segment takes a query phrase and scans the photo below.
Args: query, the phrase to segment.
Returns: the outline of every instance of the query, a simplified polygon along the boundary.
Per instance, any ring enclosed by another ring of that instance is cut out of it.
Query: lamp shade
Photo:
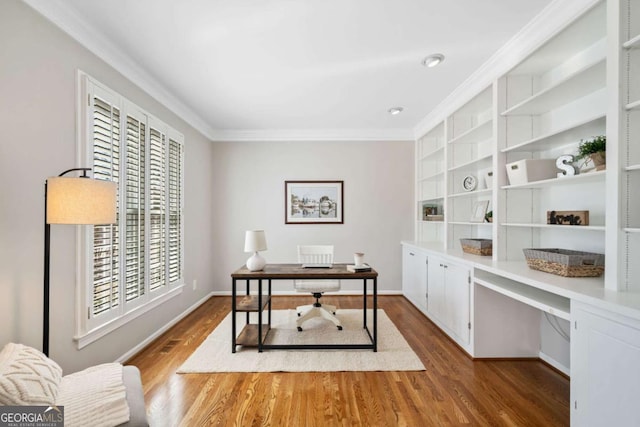
[[[47,179],[47,214],[46,223],[51,224],[110,224],[116,222],[116,194],[117,186],[114,182],[81,177],[77,178],[69,177],[55,177]]]
[[[244,252],[253,252],[262,251],[267,249],[266,239],[264,230],[247,230],[245,236],[245,243]]]

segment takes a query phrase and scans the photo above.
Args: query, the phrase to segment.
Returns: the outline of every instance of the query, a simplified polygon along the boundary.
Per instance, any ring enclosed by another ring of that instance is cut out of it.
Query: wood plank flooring
[[[350,426],[569,426],[569,380],[539,361],[473,361],[402,296],[380,296],[379,303],[423,362],[427,370],[421,372],[256,373],[176,374],[176,370],[230,311],[230,297],[213,297],[126,363],[140,367],[150,425],[154,426]],[[343,308],[361,308],[362,297],[325,296],[322,301]],[[308,303],[309,297],[274,297],[273,309],[288,308]]]

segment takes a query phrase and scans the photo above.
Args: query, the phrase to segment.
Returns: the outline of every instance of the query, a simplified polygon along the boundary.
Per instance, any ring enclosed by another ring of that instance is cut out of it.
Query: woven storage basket
[[[488,256],[492,255],[492,239],[484,239],[466,238],[460,240],[463,252],[477,255]]]
[[[528,266],[533,269],[567,277],[596,277],[602,275],[604,271],[604,255],[600,254],[562,249],[523,249]]]

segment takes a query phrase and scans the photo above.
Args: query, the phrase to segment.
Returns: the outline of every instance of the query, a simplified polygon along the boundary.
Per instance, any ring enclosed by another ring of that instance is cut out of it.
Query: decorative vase
[[[606,164],[606,153],[605,151],[601,151],[599,152],[590,154],[589,156],[592,161],[593,162],[595,167],[599,169],[603,169]]]

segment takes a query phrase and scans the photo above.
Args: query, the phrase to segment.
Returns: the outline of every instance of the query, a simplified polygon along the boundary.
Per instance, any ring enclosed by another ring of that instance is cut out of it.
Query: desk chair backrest
[[[302,264],[333,264],[334,245],[300,245],[297,247],[298,255],[298,262]],[[311,293],[340,290],[340,280],[294,280],[294,288],[299,292],[311,292]]]
[[[334,245],[307,245],[301,246],[300,244],[297,248],[298,254],[298,262],[304,264],[332,264],[333,262]]]

